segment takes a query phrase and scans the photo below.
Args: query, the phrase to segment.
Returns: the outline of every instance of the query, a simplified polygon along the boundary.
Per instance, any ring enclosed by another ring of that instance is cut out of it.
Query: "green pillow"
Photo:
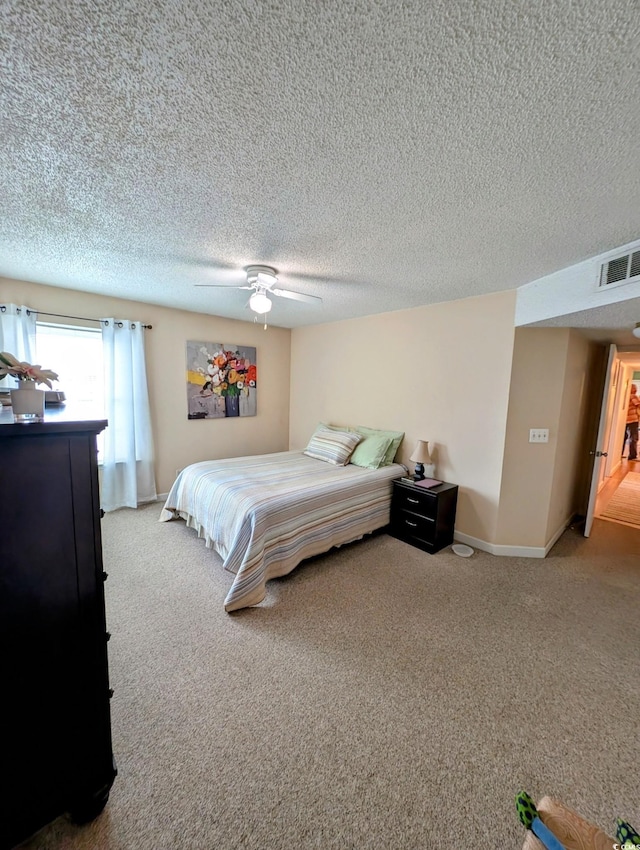
[[[387,430],[374,429],[364,426],[356,426],[353,430],[365,437],[370,436],[383,436],[388,438],[392,441],[386,451],[385,458],[381,466],[389,465],[393,463],[400,444],[404,436],[404,432],[391,431]]]
[[[319,422],[316,428],[316,431],[323,429],[326,429],[334,431],[350,432],[354,430],[348,426],[342,426],[324,423],[325,422]]]
[[[385,458],[393,440],[390,437],[382,435],[372,435],[363,437],[362,441],[358,444],[350,458],[350,463],[365,468],[376,469],[385,464]]]

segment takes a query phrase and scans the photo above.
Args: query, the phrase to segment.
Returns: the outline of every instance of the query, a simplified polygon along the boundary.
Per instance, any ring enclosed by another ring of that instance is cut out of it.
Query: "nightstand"
[[[429,553],[435,553],[453,542],[453,535],[459,486],[445,482],[435,487],[427,489],[402,480],[393,480],[393,486],[389,534]]]

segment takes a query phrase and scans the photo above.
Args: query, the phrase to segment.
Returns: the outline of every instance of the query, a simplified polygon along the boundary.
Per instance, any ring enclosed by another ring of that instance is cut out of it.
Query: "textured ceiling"
[[[640,321],[640,298],[632,298],[627,300],[608,304],[601,307],[583,310],[532,323],[526,327],[568,327],[577,329],[585,336],[594,341],[602,343],[613,343],[626,349],[632,348],[640,350],[640,340],[631,333],[634,325]]]
[[[197,288],[198,283],[243,284],[243,267],[252,262],[275,266],[282,286],[323,297],[320,307],[277,298],[269,322],[294,327],[511,289],[640,237],[638,206],[640,195],[640,18],[637,0],[539,0],[340,0],[185,0],[169,2],[130,0],[3,0],[1,7],[0,275],[247,320],[246,291]]]

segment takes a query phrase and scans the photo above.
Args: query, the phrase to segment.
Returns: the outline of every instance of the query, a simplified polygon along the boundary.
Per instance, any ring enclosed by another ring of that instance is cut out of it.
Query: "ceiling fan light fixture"
[[[275,270],[271,267],[259,265],[250,265],[245,268],[248,283],[251,285],[260,284],[268,287],[274,285],[277,281],[277,275]]]
[[[268,287],[272,287],[278,280],[275,274],[260,272],[257,276],[257,283]]]
[[[249,307],[255,312],[259,314],[267,314],[272,308],[272,302],[264,292],[256,291],[251,296],[249,300]]]
[[[640,322],[636,323],[634,329],[633,327],[632,333],[635,337],[640,338]]]

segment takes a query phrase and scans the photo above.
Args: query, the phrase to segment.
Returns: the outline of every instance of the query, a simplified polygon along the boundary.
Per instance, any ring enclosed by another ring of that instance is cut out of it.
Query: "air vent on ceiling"
[[[635,281],[640,281],[640,250],[611,259],[602,265],[601,270],[599,287],[605,287],[624,284]]]

